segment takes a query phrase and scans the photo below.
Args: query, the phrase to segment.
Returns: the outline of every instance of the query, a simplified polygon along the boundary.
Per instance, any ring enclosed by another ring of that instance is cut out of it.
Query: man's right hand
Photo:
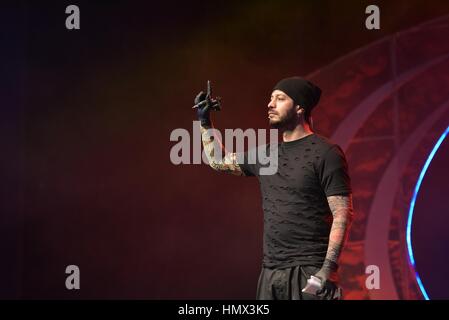
[[[201,126],[205,127],[206,126],[211,126],[210,115],[210,110],[209,105],[206,100],[207,94],[202,91],[195,97],[194,103],[197,109],[197,113],[198,119],[201,123]]]
[[[211,126],[210,115],[210,110],[220,110],[220,98],[214,99],[211,96],[211,88],[210,81],[208,81],[207,86],[207,92],[205,93],[202,91],[198,93],[194,100],[195,107],[192,107],[197,109],[197,114],[198,118],[201,123],[201,126]]]

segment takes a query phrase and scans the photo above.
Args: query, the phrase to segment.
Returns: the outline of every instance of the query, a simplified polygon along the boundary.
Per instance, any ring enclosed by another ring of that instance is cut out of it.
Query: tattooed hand
[[[322,285],[322,290],[317,291],[317,295],[322,295],[322,299],[333,299],[336,292],[338,288],[336,283],[338,282],[338,277],[337,270],[338,266],[333,262],[329,260],[325,260],[322,267],[314,276],[321,279]]]

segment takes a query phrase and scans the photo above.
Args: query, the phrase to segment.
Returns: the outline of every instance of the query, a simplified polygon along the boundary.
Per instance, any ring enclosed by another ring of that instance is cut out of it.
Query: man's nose
[[[268,103],[268,108],[271,109],[269,108],[274,108],[275,107],[274,102],[273,100],[269,100],[271,101]]]

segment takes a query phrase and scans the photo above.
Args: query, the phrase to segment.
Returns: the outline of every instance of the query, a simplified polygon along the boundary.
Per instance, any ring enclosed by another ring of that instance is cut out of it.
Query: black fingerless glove
[[[194,100],[195,106],[192,108],[197,108],[197,114],[198,118],[201,123],[201,126],[211,126],[210,113],[211,110],[215,110],[219,111],[221,109],[220,98],[213,99],[211,96],[211,89],[210,80],[207,83],[207,92],[205,93],[202,91],[198,93]]]
[[[210,127],[211,126],[210,115],[210,106],[207,102],[206,97],[207,99],[207,94],[202,91],[195,97],[194,103],[196,107],[197,105],[197,115],[198,119],[201,123],[201,126],[205,127],[206,126]]]

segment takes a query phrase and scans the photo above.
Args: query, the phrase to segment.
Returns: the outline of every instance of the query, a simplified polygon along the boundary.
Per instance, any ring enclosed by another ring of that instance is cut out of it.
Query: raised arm
[[[225,156],[220,159],[216,159],[214,152],[214,140],[215,136],[211,133],[212,125],[210,118],[210,110],[221,110],[220,98],[214,99],[211,94],[212,91],[210,81],[208,81],[206,94],[202,91],[197,95],[194,101],[195,104],[193,108],[197,110],[197,115],[201,124],[200,128],[203,146],[210,166],[215,170],[241,176],[244,174],[237,162],[237,157],[235,153],[230,153],[226,151],[221,142],[217,139],[217,144],[221,149],[221,155]]]
[[[242,170],[237,162],[237,157],[235,153],[227,152],[222,143],[218,140],[218,144],[222,150],[221,154],[225,156],[221,159],[215,159],[214,148],[214,139],[216,138],[207,131],[210,128],[201,126],[201,140],[203,141],[204,153],[205,153],[210,166],[215,170],[219,171],[233,174],[237,176],[243,176],[244,174]]]
[[[212,127],[204,126],[200,126],[201,132],[202,141],[206,156],[208,160],[209,164],[214,170],[240,176],[245,175],[237,162],[237,157],[235,153],[231,153],[226,151],[221,141],[217,140],[218,144],[222,150],[221,154],[225,156],[221,159],[216,159],[214,152],[214,141],[215,137],[207,130]]]

